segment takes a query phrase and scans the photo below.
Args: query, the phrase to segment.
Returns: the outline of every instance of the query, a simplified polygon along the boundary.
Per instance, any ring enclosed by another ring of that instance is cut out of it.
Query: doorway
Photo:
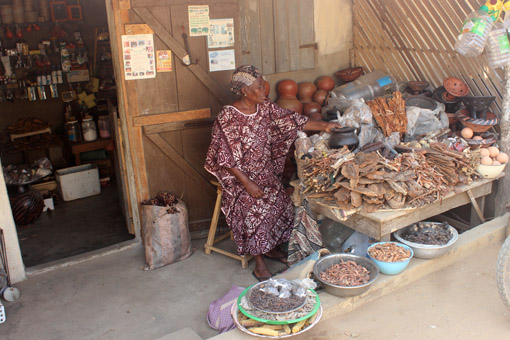
[[[46,202],[45,211],[32,220],[20,222],[15,213],[16,230],[23,260],[26,267],[36,266],[113,245],[135,237],[127,201],[128,193],[123,162],[122,138],[118,124],[116,92],[105,4],[104,0],[74,1],[69,0],[64,2],[71,10],[66,12],[37,7],[43,2],[32,1],[33,11],[39,14],[39,21],[19,24],[2,24],[4,29],[0,31],[0,39],[3,59],[0,74],[5,85],[0,88],[0,105],[3,115],[0,130],[3,136],[1,152],[2,166],[6,167],[29,168],[38,160],[46,158],[52,163],[53,173],[29,185],[31,190]],[[68,200],[63,192],[74,188],[63,188],[55,175],[60,171],[88,164],[98,172],[94,182],[100,189]],[[71,139],[67,128],[69,121],[76,121],[80,135],[80,139]],[[11,184],[5,176],[12,208],[19,186]],[[95,129],[95,137],[86,134],[83,124],[89,117]],[[102,130],[100,121],[109,121],[108,129]],[[45,128],[32,131],[37,124],[43,124]],[[13,128],[23,128],[27,131],[17,131],[12,134]],[[26,46],[27,52],[17,47]],[[16,34],[9,35],[9,30]],[[13,134],[21,137],[12,138]]]

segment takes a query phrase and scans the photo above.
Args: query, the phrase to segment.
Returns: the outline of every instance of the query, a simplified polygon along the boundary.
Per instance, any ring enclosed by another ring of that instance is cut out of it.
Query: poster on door
[[[205,36],[209,35],[209,5],[196,5],[194,6],[188,6],[188,14],[190,35],[191,37],[196,36]]]
[[[156,53],[157,68],[157,72],[170,72],[172,71],[171,50],[157,50]]]
[[[154,42],[152,34],[140,34],[136,35],[122,35],[123,61],[123,67],[126,80],[131,80],[155,78],[156,74]]]
[[[227,18],[225,19],[210,19],[210,32],[208,38],[208,48],[217,48],[234,47],[234,23],[233,18]]]
[[[211,72],[229,70],[235,70],[235,52],[233,49],[228,50],[208,51],[209,59],[209,71]]]

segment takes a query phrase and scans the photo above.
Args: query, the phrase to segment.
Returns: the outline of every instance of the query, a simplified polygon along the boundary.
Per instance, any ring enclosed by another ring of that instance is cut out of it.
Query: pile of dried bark
[[[433,143],[427,151],[418,153],[412,152],[400,154],[392,160],[386,159],[376,152],[366,153],[360,152],[355,155],[347,151],[343,151],[341,158],[323,157],[318,153],[305,165],[302,175],[302,180],[309,197],[321,198],[329,205],[348,211],[357,210],[371,212],[381,209],[398,209],[408,207],[417,207],[432,203],[443,198],[447,194],[452,191],[457,184],[468,184],[476,174],[476,160],[472,161],[473,155],[449,149],[443,143]],[[341,165],[334,168],[335,163]]]
[[[391,98],[387,99],[383,97],[378,97],[366,103],[371,109],[374,118],[379,126],[382,130],[385,136],[389,136],[394,132],[406,133],[408,124],[405,106],[405,101],[402,97],[402,94],[398,91],[396,91]]]

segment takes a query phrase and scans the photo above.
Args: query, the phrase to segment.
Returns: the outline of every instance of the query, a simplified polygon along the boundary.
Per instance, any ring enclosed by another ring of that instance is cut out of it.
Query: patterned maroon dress
[[[225,106],[219,114],[213,126],[211,143],[206,158],[205,169],[217,177],[223,188],[222,210],[226,216],[226,220],[233,233],[239,255],[249,254],[256,255],[267,253],[276,246],[289,240],[293,224],[294,212],[290,199],[281,183],[281,179],[286,156],[299,131],[303,129],[307,121],[306,117],[281,107],[270,101],[259,105],[256,113],[248,115],[241,112],[233,106]],[[238,168],[263,189],[264,197],[257,199],[250,196],[243,185],[224,168]]]

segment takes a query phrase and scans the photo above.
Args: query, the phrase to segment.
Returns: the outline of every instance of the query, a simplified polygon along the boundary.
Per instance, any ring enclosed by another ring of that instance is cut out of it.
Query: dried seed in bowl
[[[381,244],[378,244],[371,247],[368,251],[370,256],[379,261],[386,262],[398,262],[407,259],[411,256],[410,250],[393,243],[385,243]]]
[[[370,274],[369,270],[353,261],[341,261],[340,263],[336,264],[327,269],[320,274],[320,278],[325,281],[331,284],[342,286],[358,286],[367,283],[370,279],[369,273]]]

